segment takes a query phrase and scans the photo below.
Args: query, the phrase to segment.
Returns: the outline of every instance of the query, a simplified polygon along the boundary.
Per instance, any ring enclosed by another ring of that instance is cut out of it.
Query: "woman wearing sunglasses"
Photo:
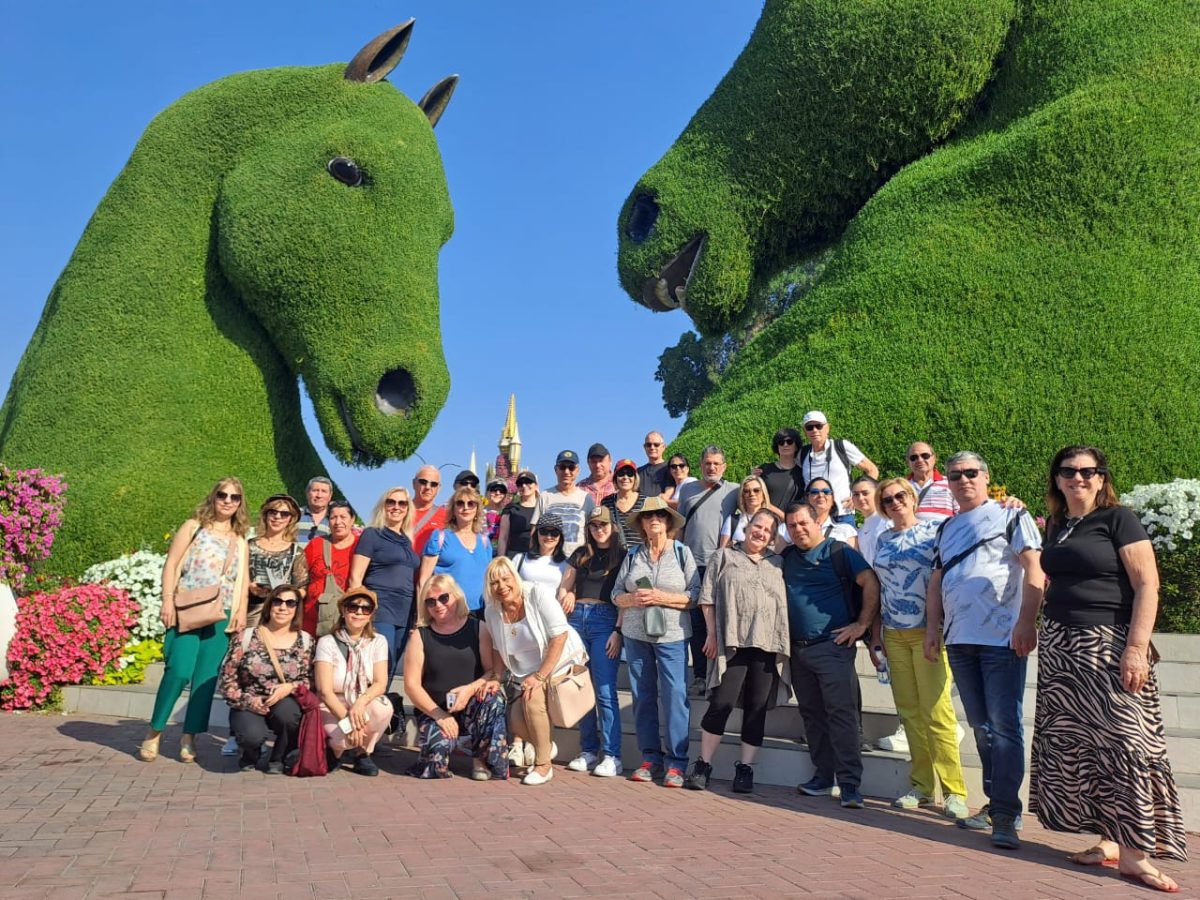
[[[801,501],[804,486],[802,468],[796,460],[803,442],[801,436],[795,428],[784,427],[777,430],[772,439],[772,450],[776,457],[774,461],[756,468],[753,473],[762,477],[767,492],[766,499],[776,510],[787,510],[793,502]]]
[[[312,674],[313,640],[301,627],[302,614],[300,590],[290,583],[272,588],[262,606],[263,620],[259,626],[245,628],[229,650],[220,675],[220,689],[230,710],[230,727],[240,749],[240,771],[248,772],[258,768],[262,747],[270,731],[275,741],[266,766],[266,774],[282,774],[291,761],[288,757],[296,747],[302,711],[292,695],[297,684],[309,685]]]
[[[686,457],[682,454],[673,454],[668,461],[668,472],[673,482],[673,487],[666,490],[661,495],[668,503],[673,510],[678,507],[680,489],[683,485],[698,480],[690,475],[690,465]]]
[[[857,549],[857,529],[853,526],[837,521],[835,510],[835,496],[833,486],[827,479],[818,477],[811,480],[805,490],[805,502],[814,509],[817,515],[817,523],[821,528],[824,537],[840,541]]]
[[[256,535],[248,541],[249,559],[248,608],[246,626],[252,628],[260,624],[264,602],[275,587],[286,584],[302,586],[308,584],[308,569],[304,550],[296,541],[300,510],[299,504],[289,494],[281,493],[267,498],[262,505],[255,531]],[[303,588],[299,588],[300,596],[303,597]]]
[[[350,589],[338,602],[339,616],[333,632],[318,639],[314,667],[316,688],[321,701],[321,715],[329,746],[331,773],[348,757],[354,758],[353,769],[358,774],[375,777],[380,771],[370,755],[392,719],[394,707],[384,693],[388,684],[389,647],[385,638],[375,632],[372,623],[378,604],[375,594],[362,586]]]
[[[407,774],[423,779],[450,778],[449,758],[460,739],[467,739],[472,759],[472,779],[508,778],[506,710],[503,693],[491,670],[493,645],[490,632],[477,618],[470,616],[465,596],[451,576],[435,574],[418,591],[417,627],[408,646],[404,663],[404,690],[417,712],[419,757]]]
[[[909,479],[897,477],[881,481],[876,488],[876,504],[891,526],[878,534],[873,565],[880,582],[882,635],[872,635],[872,646],[882,646],[886,652],[893,697],[908,743],[911,757],[910,790],[894,802],[895,807],[913,809],[935,805],[935,789],[939,783],[943,797],[942,811],[948,818],[963,819],[970,815],[966,802],[967,793],[960,760],[957,722],[951,699],[951,678],[944,645],[932,663],[923,653],[926,623],[926,589],[932,573],[938,522],[917,519],[918,496]]]
[[[782,523],[784,516],[782,510],[773,505],[769,500],[767,484],[761,476],[751,475],[742,480],[738,493],[736,510],[724,519],[721,526],[719,547],[724,548],[741,543],[745,538],[747,529],[751,520],[759,511],[764,510],[772,514],[778,523]],[[775,539],[770,547],[778,552],[787,541],[785,528],[781,525],[777,529]]]
[[[139,757],[148,763],[158,757],[161,734],[184,688],[191,685],[180,746],[180,760],[187,762],[196,761],[195,735],[207,730],[218,673],[229,643],[226,635],[243,629],[246,617],[247,554],[245,536],[248,526],[241,481],[231,477],[220,480],[190,518],[175,532],[163,569],[161,618],[166,628],[163,650],[166,669],[158,689],[147,735],[139,749]],[[226,618],[213,623],[181,632],[175,603],[177,591],[210,588],[217,585],[219,601]]]
[[[630,459],[620,459],[616,465],[613,478],[616,491],[602,500],[600,504],[609,510],[611,520],[620,531],[622,541],[627,548],[640,543],[641,537],[631,523],[644,503],[646,497],[640,492],[641,482],[635,463]]]
[[[528,550],[533,517],[538,503],[538,488],[536,476],[528,470],[521,470],[515,480],[517,496],[502,509],[497,541],[496,556],[505,555],[511,558]]]
[[[426,546],[421,564],[419,582],[423,584],[436,573],[451,576],[462,589],[472,614],[482,619],[484,580],[484,573],[493,556],[491,544],[484,535],[485,519],[482,500],[477,492],[467,485],[455,490],[450,503],[446,529],[434,530]]]
[[[522,581],[543,585],[553,597],[557,592],[567,565],[567,558],[564,551],[564,538],[561,522],[553,513],[542,517],[533,529],[529,551],[512,558]]]
[[[374,507],[368,526],[359,538],[351,562],[350,587],[366,587],[374,593],[378,607],[372,624],[374,632],[386,641],[388,652],[387,681],[393,677],[405,645],[412,607],[415,575],[420,562],[411,540],[412,506],[408,490],[402,487],[394,487],[385,492]]]

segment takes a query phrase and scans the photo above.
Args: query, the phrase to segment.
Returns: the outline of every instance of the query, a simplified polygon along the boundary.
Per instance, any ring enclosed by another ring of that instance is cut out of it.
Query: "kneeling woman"
[[[473,760],[472,779],[506,778],[508,774],[505,704],[500,685],[489,670],[494,656],[491,635],[480,620],[470,615],[465,593],[449,575],[433,575],[421,588],[418,595],[417,629],[412,635],[404,657],[404,680],[406,695],[417,711],[419,758],[408,773],[419,778],[449,778],[449,757],[460,737],[468,739]]]
[[[369,776],[378,775],[379,770],[370,755],[392,718],[393,708],[386,695],[389,653],[386,639],[373,630],[372,620],[378,605],[375,593],[367,588],[358,587],[351,590],[338,601],[339,616],[332,633],[320,638],[317,644],[314,665],[317,691],[321,699],[321,714],[332,757],[337,761],[350,754],[354,759],[354,772]],[[331,771],[338,764],[331,760]]]
[[[570,625],[553,592],[540,584],[522,582],[512,561],[504,556],[490,562],[485,574],[485,619],[494,647],[494,670],[499,676],[510,671],[520,686],[520,694],[511,704],[509,722],[511,732],[535,749],[535,766],[522,780],[522,784],[539,785],[553,778],[551,724],[548,711],[548,690],[553,680],[587,659],[580,637]]]
[[[257,767],[262,747],[270,730],[274,736],[274,744],[266,769],[267,774],[283,774],[286,756],[296,747],[302,711],[292,694],[298,684],[310,684],[314,641],[301,628],[300,594],[297,587],[288,584],[279,586],[270,591],[262,607],[263,623],[256,627],[244,629],[231,648],[222,667],[219,682],[221,691],[230,709],[230,726],[241,752],[240,770],[249,772]]]

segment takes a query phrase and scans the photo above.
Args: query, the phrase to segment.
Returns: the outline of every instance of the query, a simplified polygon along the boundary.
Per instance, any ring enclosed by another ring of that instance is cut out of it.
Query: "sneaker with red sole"
[[[684,785],[684,774],[682,770],[673,767],[668,769],[663,779],[663,786],[669,788],[682,788]]]
[[[643,762],[641,766],[630,776],[629,780],[641,783],[652,783],[662,777],[664,770],[662,764],[652,764],[649,762]]]

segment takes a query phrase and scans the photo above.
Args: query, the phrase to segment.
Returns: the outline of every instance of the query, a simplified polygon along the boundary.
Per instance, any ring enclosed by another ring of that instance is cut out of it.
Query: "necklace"
[[[510,610],[502,606],[502,616],[506,624],[510,625],[509,635],[513,637],[517,635],[519,623],[525,618],[524,614],[523,603],[519,606],[515,606]]]

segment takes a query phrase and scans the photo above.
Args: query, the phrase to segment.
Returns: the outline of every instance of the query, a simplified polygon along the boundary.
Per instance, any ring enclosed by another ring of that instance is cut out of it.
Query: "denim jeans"
[[[400,657],[407,642],[408,632],[408,624],[388,623],[374,623],[373,626],[376,633],[383,635],[387,643],[388,649],[388,691],[397,668]]]
[[[610,659],[604,646],[616,626],[618,609],[609,603],[592,604],[577,602],[568,622],[580,635],[589,655],[589,665],[596,697],[596,707],[584,715],[579,724],[581,751],[598,754],[602,752],[619,759],[621,755],[621,729],[617,682],[620,658]]]
[[[1022,807],[1019,792],[1025,773],[1022,715],[1027,659],[1019,656],[1009,647],[969,644],[953,644],[946,647],[950,667],[969,723],[973,730],[982,768],[984,790],[989,800],[991,814],[1021,815]]]
[[[629,671],[633,696],[637,739],[645,762],[685,770],[688,764],[690,712],[687,690],[688,667],[687,660],[688,642],[684,640],[656,643],[630,638],[625,639],[625,653]],[[666,721],[667,751],[663,752],[660,732],[660,705]]]

